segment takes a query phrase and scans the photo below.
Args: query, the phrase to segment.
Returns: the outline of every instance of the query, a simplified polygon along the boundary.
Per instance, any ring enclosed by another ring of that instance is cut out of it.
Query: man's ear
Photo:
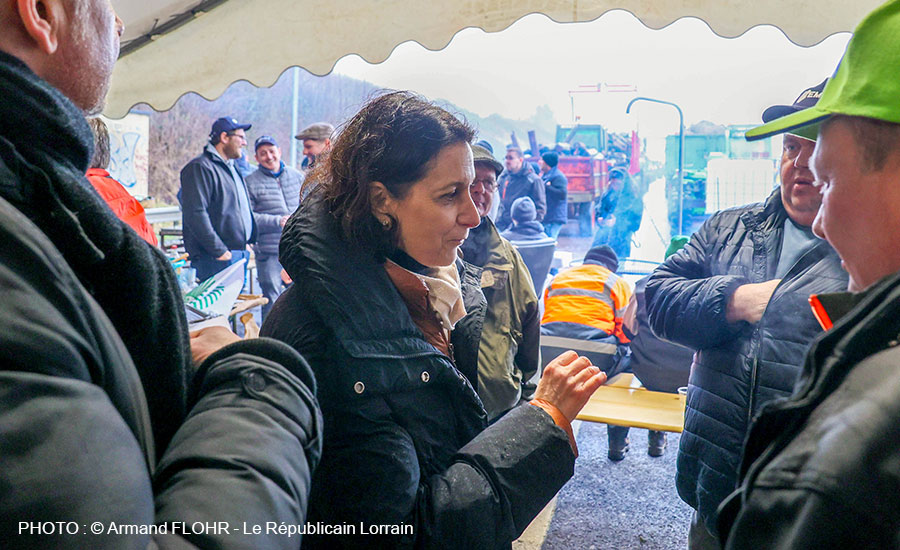
[[[384,185],[380,181],[370,182],[369,189],[370,203],[372,207],[373,213],[380,222],[389,221],[394,218],[395,201]]]
[[[19,15],[26,33],[43,53],[50,55],[54,54],[58,48],[60,29],[66,20],[64,3],[53,0],[15,0]]]

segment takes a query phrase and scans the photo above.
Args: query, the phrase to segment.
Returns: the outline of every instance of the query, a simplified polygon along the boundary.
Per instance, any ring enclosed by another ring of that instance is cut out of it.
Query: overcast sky
[[[349,56],[338,62],[334,71],[388,88],[411,89],[434,99],[443,98],[485,117],[494,113],[517,119],[528,119],[538,105],[549,104],[560,124],[571,122],[570,90],[598,83],[636,85],[637,93],[578,94],[574,105],[583,122],[600,122],[620,131],[637,127],[644,136],[657,137],[677,131],[677,114],[671,107],[639,102],[628,118],[624,114],[625,103],[638,95],[675,102],[683,108],[686,126],[704,119],[723,124],[755,124],[766,107],[775,103],[790,103],[802,90],[832,75],[849,38],[849,33],[836,34],[810,49],[794,45],[779,29],[769,26],[755,27],[737,39],[721,39],[700,19],[684,18],[661,30],[648,29],[630,13],[618,10],[589,23],[556,23],[542,15],[529,15],[502,32],[488,34],[477,28],[460,31],[445,49],[434,53],[413,42],[402,43],[384,63],[372,66],[357,56]]]

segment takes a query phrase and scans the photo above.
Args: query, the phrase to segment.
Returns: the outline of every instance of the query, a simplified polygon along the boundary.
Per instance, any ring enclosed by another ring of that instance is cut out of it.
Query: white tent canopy
[[[117,64],[105,114],[120,118],[136,103],[147,103],[159,110],[169,109],[182,94],[193,91],[211,99],[217,97],[233,82],[242,78],[260,86],[269,86],[290,66],[299,66],[315,74],[327,74],[339,58],[354,53],[373,63],[384,61],[398,44],[413,39],[429,49],[443,49],[457,32],[467,27],[479,27],[489,32],[502,30],[529,13],[542,13],[559,22],[590,21],[613,9],[627,9],[650,28],[661,28],[682,17],[701,17],[715,32],[723,37],[737,37],[755,25],[768,24],[778,26],[796,44],[810,46],[837,32],[849,31],[882,0],[625,0],[339,0],[320,2],[281,0],[114,0],[115,7],[126,24],[125,53]]]

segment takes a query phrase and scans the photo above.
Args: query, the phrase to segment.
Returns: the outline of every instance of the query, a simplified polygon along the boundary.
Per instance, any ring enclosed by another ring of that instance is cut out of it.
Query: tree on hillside
[[[244,80],[234,83],[217,99],[210,101],[194,93],[183,95],[169,111],[157,112],[145,105],[136,108],[150,114],[149,165],[149,194],[166,204],[178,204],[176,196],[180,186],[180,172],[188,161],[199,154],[207,142],[212,122],[222,116],[232,116],[240,121],[253,124],[247,134],[248,146],[246,150],[249,161],[254,162],[253,142],[261,135],[272,135],[282,148],[285,162],[289,162],[289,153],[292,139],[291,130],[293,71],[288,68],[270,88],[258,88]],[[323,120],[338,127],[361,108],[364,103],[382,91],[370,83],[336,74],[319,77],[301,69],[299,75],[298,128]],[[478,129],[479,137],[491,141],[499,158],[512,130],[522,139],[530,129],[536,129],[540,143],[551,143],[556,129],[548,106],[539,106],[529,120],[514,120],[494,115],[484,118],[443,101],[447,109],[463,116]]]

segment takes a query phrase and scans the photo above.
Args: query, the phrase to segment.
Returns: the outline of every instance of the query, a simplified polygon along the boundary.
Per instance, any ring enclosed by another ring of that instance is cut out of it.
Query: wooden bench
[[[614,377],[594,393],[577,418],[579,420],[604,423],[608,424],[680,433],[683,429],[685,404],[685,395],[651,391],[641,386],[639,380],[630,373],[623,373]]]

